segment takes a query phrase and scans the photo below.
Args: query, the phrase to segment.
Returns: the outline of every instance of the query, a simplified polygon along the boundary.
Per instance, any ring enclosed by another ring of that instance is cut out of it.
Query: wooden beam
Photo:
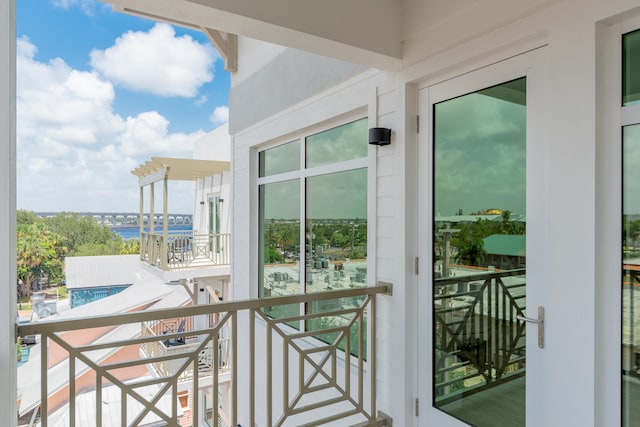
[[[139,186],[141,187],[155,183],[161,181],[165,179],[168,173],[168,168],[164,167],[164,168],[156,170],[156,171],[147,175],[139,177]]]
[[[205,27],[201,29],[206,35],[222,56],[225,62],[225,70],[231,72],[237,71],[237,35]]]
[[[221,31],[281,45],[376,68],[385,68],[398,62],[402,57],[402,9],[396,0],[328,0],[321,2],[301,2],[297,0],[274,0],[267,2],[259,0],[234,1],[224,0],[100,0],[112,4],[117,11],[194,29],[215,28]]]

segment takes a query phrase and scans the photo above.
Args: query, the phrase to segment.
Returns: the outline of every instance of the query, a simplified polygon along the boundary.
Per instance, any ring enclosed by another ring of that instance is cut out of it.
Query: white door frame
[[[432,268],[432,235],[433,219],[432,215],[433,183],[432,150],[433,120],[432,107],[435,103],[526,76],[527,80],[527,196],[527,305],[530,317],[536,317],[535,311],[530,308],[543,305],[544,285],[543,269],[544,261],[541,255],[546,246],[544,229],[545,195],[548,185],[546,177],[545,153],[548,142],[546,135],[546,117],[543,110],[546,100],[546,67],[545,48],[541,48],[439,83],[428,85],[418,92],[418,109],[424,126],[418,137],[418,202],[419,234],[418,253],[425,268],[421,269],[418,281],[418,359],[419,372],[418,391],[420,405],[418,426],[436,425],[444,427],[468,425],[432,407],[433,398],[432,389],[433,380],[432,363],[433,322],[431,313],[432,301]],[[527,327],[527,372],[534,371],[542,366],[540,353],[549,350],[537,348],[537,328]],[[540,385],[535,376],[527,375],[527,407],[537,404],[533,399]],[[527,411],[527,426],[544,426],[541,410]]]

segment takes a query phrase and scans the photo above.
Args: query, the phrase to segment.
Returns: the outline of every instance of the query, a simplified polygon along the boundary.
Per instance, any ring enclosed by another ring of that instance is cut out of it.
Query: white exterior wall
[[[0,250],[3,291],[5,297],[1,299],[0,306],[1,319],[0,324],[0,383],[4,385],[0,389],[0,412],[8,425],[11,421],[10,414],[17,414],[17,371],[15,326],[16,316],[16,227],[15,223],[16,217],[16,95],[15,87],[16,77],[15,47],[16,39],[15,13],[15,0],[0,1],[0,98],[4,101],[0,105],[0,195],[1,204],[0,211],[0,235],[4,237]]]
[[[370,71],[285,112],[260,126],[236,134],[234,138],[234,208],[233,226],[234,244],[233,270],[235,299],[257,298],[257,222],[255,149],[261,146],[256,141],[272,142],[279,140],[284,143],[295,132],[338,125],[355,118],[368,117],[370,127],[377,125],[395,128],[396,111],[395,75]],[[404,211],[396,207],[404,205],[403,180],[398,178],[404,169],[398,152],[404,144],[393,137],[391,145],[377,149],[371,145],[369,149],[369,241],[377,243],[369,245],[368,262],[368,283],[373,286],[377,280],[401,284],[405,283],[404,240]],[[412,363],[400,363],[411,351],[413,340],[408,340],[406,320],[402,313],[411,312],[404,300],[415,301],[414,294],[405,292],[405,287],[401,285],[394,288],[394,298],[380,297],[378,308],[378,364],[379,368],[378,401],[379,408],[390,413],[392,408],[406,407],[407,394],[398,389],[413,382]],[[396,420],[394,410],[394,425],[404,425],[402,418]],[[247,267],[247,254],[251,254],[249,267]],[[249,359],[239,362],[244,367]],[[265,389],[259,383],[256,390]],[[239,350],[241,355],[249,353]],[[273,377],[278,378],[277,369]]]
[[[233,73],[231,83],[233,87],[252,75],[258,70],[271,61],[275,57],[284,51],[286,47],[246,37],[238,37],[238,51],[242,53],[238,55],[238,64],[237,71]]]
[[[529,372],[536,372],[527,383],[540,393],[527,395],[535,425],[618,425],[620,393],[611,378],[619,377],[619,320],[619,296],[619,291],[604,285],[619,280],[617,252],[619,244],[619,196],[611,196],[611,187],[595,178],[619,173],[619,161],[602,138],[605,121],[596,113],[605,80],[595,70],[608,68],[599,62],[607,56],[597,48],[608,28],[640,6],[639,1],[617,0],[605,2],[576,0],[527,2],[475,1],[465,8],[443,1],[430,2],[407,1],[403,65],[394,70],[368,71],[233,134],[234,222],[234,273],[238,298],[257,297],[256,149],[308,128],[338,125],[342,115],[360,109],[369,115],[370,124],[393,129],[392,145],[378,148],[369,167],[374,214],[369,219],[375,234],[370,240],[370,257],[376,261],[370,270],[370,285],[380,280],[394,283],[394,297],[380,297],[378,336],[379,354],[379,408],[393,416],[395,426],[419,425],[414,413],[419,361],[416,326],[422,306],[418,306],[418,286],[430,286],[425,277],[414,275],[413,267],[418,245],[416,231],[420,226],[417,209],[416,199],[422,196],[417,180],[418,165],[416,123],[418,89],[544,46],[548,85],[540,89],[546,98],[544,115],[546,152],[538,173],[548,191],[540,202],[545,237],[538,259],[536,277],[551,286],[532,288],[531,306],[544,303],[547,315],[546,348],[553,350],[533,352],[528,357]],[[576,242],[576,250],[567,250],[563,257],[551,257],[556,242]],[[421,260],[423,271],[429,269],[430,260]],[[569,397],[558,390],[572,390]],[[231,114],[242,114],[241,108]]]
[[[193,159],[203,160],[230,161],[230,145],[229,128],[227,122],[197,140],[193,144]]]
[[[218,196],[222,199],[221,208],[221,216],[220,221],[221,233],[227,233],[231,232],[230,222],[231,222],[230,208],[231,194],[231,172],[225,172],[221,175],[216,175],[196,180],[196,188],[194,196],[194,211],[193,230],[194,234],[205,234],[209,232],[209,196]]]
[[[302,130],[338,124],[344,115],[367,115],[372,125],[391,127],[394,133],[391,146],[370,149],[370,212],[370,285],[379,279],[394,283],[394,297],[380,297],[378,337],[379,351],[379,408],[394,417],[394,426],[423,425],[413,414],[413,402],[418,390],[417,376],[419,365],[416,325],[419,315],[418,287],[429,284],[412,270],[418,246],[416,230],[425,219],[418,218],[416,198],[423,196],[417,183],[418,149],[415,122],[418,89],[543,46],[549,82],[542,90],[546,99],[546,150],[539,174],[549,191],[540,203],[544,216],[544,249],[552,254],[555,241],[574,242],[560,258],[539,254],[541,282],[552,284],[537,292],[532,305],[544,301],[547,314],[546,351],[537,351],[528,358],[528,368],[537,374],[527,383],[540,393],[528,395],[528,402],[536,413],[534,426],[619,426],[619,390],[609,378],[619,377],[619,319],[619,291],[606,285],[619,282],[619,257],[619,195],[615,194],[617,160],[608,137],[616,138],[616,118],[609,115],[607,90],[619,90],[609,86],[608,67],[612,60],[607,42],[610,28],[640,6],[638,0],[538,0],[523,2],[504,0],[476,0],[462,4],[443,0],[405,0],[403,60],[392,69],[366,71],[271,115],[266,119],[234,130],[232,159],[233,197],[233,271],[236,299],[257,296],[256,148]],[[6,33],[0,51],[6,73],[1,73],[0,91],[9,102],[0,108],[0,128],[6,132],[0,155],[6,179],[0,193],[4,205],[0,218],[0,226],[9,241],[2,259],[14,260],[15,165],[14,136],[15,83],[12,59],[15,55],[14,6],[12,1],[2,3],[0,16]],[[8,384],[15,384],[15,370],[12,320],[0,330],[3,346],[0,351]],[[256,68],[240,71],[233,86],[248,82],[252,74],[267,65],[258,48],[240,52],[239,64]],[[1,399],[0,413],[16,413],[11,386],[5,399]],[[14,295],[15,265],[8,260],[6,288],[10,295]],[[4,303],[10,319],[16,306],[10,299]],[[230,113],[242,115],[242,99]],[[428,269],[429,259],[422,261],[423,270]],[[305,84],[302,78],[293,89]]]

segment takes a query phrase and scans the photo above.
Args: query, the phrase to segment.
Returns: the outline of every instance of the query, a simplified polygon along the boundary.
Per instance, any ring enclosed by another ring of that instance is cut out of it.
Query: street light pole
[[[354,253],[354,246],[355,228],[356,226],[354,222],[351,222],[352,228],[352,232],[351,247],[351,251],[350,258],[353,257]]]

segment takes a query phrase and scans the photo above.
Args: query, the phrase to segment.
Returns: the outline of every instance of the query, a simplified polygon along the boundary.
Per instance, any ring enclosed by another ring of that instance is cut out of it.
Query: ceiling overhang
[[[320,2],[307,0],[191,0],[101,0],[113,5],[115,10],[203,31],[211,38],[210,31],[218,31],[222,40],[226,40],[226,36],[235,34],[377,68],[385,67],[401,58],[401,9],[399,0],[324,0]],[[218,49],[218,44],[212,39]]]
[[[140,186],[148,185],[165,179],[176,181],[194,181],[198,179],[211,176],[225,172],[230,170],[230,162],[205,160],[154,157],[130,172],[138,177]]]

